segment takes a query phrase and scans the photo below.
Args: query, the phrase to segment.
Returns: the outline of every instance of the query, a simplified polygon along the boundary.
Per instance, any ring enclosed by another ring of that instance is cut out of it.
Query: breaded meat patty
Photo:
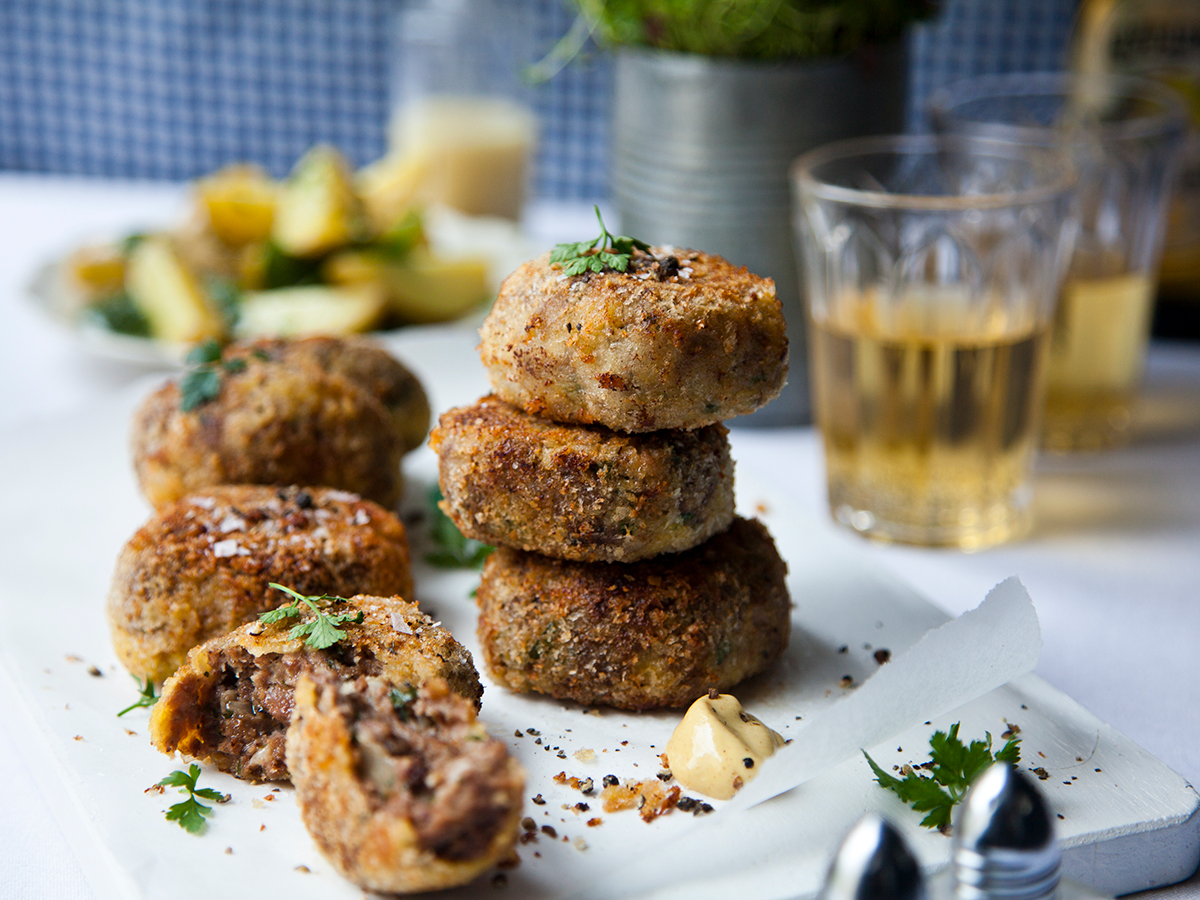
[[[444,679],[450,687],[477,707],[483,690],[469,652],[441,626],[404,599],[359,595],[342,602],[326,603],[326,613],[363,615],[362,621],[340,624],[346,636],[326,649],[313,649],[305,639],[288,637],[293,627],[316,617],[306,606],[300,614],[270,625],[257,620],[195,647],[165,684],[150,716],[150,736],[155,747],[169,755],[177,751],[249,781],[281,781],[289,779],[285,756],[285,735],[292,716],[294,686],[304,673],[346,682],[369,676],[403,692],[436,677]],[[274,591],[281,607],[290,598]]]
[[[287,734],[287,760],[302,820],[325,858],[345,877],[367,890],[408,893],[463,885],[511,853],[516,841],[522,809],[523,771],[502,742],[490,736],[476,719],[474,705],[451,691],[442,679],[429,679],[414,690],[400,691],[373,677],[344,682],[318,674],[301,676],[296,686],[294,715]]]
[[[786,647],[789,637],[790,602],[785,582],[786,569],[767,530],[758,521],[735,518],[731,528],[692,550],[630,564],[576,563],[500,547],[487,558],[477,596],[480,611],[478,632],[486,667],[494,679],[516,692],[536,692],[585,704],[635,710],[686,705],[711,688],[724,690],[767,668]]]
[[[787,377],[787,344],[784,316],[771,279],[760,278],[718,256],[695,251],[653,247],[649,253],[635,251],[628,270],[567,276],[544,255],[523,265],[506,279],[481,330],[481,355],[496,395],[528,412],[566,423],[599,424],[624,432],[698,428],[756,410],[779,394]]]
[[[106,607],[117,659],[133,674],[159,683],[174,672],[192,647],[229,631],[285,601],[284,595],[268,588],[271,582],[283,583],[306,595],[327,594],[346,597],[361,593],[414,599],[406,534],[398,518],[375,503],[335,489],[243,485],[214,487],[187,497],[160,510],[127,543],[119,556]]]
[[[257,345],[272,354],[278,353],[284,358],[309,360],[326,372],[346,377],[360,384],[381,401],[391,416],[393,427],[405,453],[415,449],[423,443],[429,429],[431,413],[427,397],[418,378],[383,348],[363,338],[320,336],[297,340],[261,340]]]
[[[220,360],[208,364],[161,388],[146,399],[135,413],[131,433],[135,471],[144,497],[158,508],[189,493],[218,484],[294,484],[327,486],[354,492],[391,508],[400,496],[402,484],[399,462],[406,446],[384,401],[360,381],[318,363],[311,352],[294,350],[287,342],[268,341],[226,348]]]
[[[439,482],[444,497],[441,506],[465,535],[481,541],[578,561],[632,561],[689,549],[728,527],[734,515],[734,480],[726,429],[719,424],[692,431],[672,430],[635,435],[616,432],[602,426],[566,426],[524,412],[492,396],[472,406],[443,413],[429,443],[439,455]]]

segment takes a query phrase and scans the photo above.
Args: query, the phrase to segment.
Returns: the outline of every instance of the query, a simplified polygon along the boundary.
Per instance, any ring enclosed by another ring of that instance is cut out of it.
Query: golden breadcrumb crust
[[[653,248],[650,254],[636,252],[627,272],[587,273],[569,278],[549,262],[548,253],[523,265],[506,279],[481,330],[481,355],[496,395],[530,413],[568,423],[599,424],[624,432],[698,428],[756,410],[779,394],[787,375],[787,342],[783,312],[772,280],[761,278],[717,256],[696,251]]]
[[[599,426],[566,426],[530,414],[491,396],[472,406],[443,413],[429,443],[439,456],[439,482],[444,498],[441,506],[465,535],[488,544],[506,546],[578,561],[632,561],[689,549],[728,527],[734,515],[734,480],[726,429],[719,424],[692,431],[672,430],[631,436]]]
[[[218,367],[220,386],[219,396],[185,413],[178,381],[170,382],[148,397],[134,414],[131,436],[135,472],[143,495],[158,508],[189,493],[218,484],[293,484],[334,487],[357,493],[390,508],[398,501],[402,486],[399,462],[407,444],[399,438],[394,418],[382,400],[359,382],[339,372],[325,369],[305,352],[299,352],[284,342],[266,341],[227,348]]]
[[[135,676],[160,683],[174,671],[192,647],[232,629],[285,602],[286,596],[267,587],[271,582],[282,583],[306,595],[325,594],[347,597],[359,593],[413,597],[407,539],[403,526],[392,513],[355,495],[332,489],[241,485],[213,487],[163,508],[132,536],[119,555],[107,602],[108,619],[118,660]]]
[[[361,385],[381,401],[391,417],[394,431],[405,453],[415,449],[423,443],[429,429],[431,413],[427,397],[418,378],[383,348],[365,338],[318,336],[297,340],[261,340],[256,345],[275,355],[277,351],[284,358],[310,361],[327,373],[343,376]]]
[[[477,596],[480,610],[478,632],[485,664],[492,677],[515,692],[536,692],[581,703],[631,709],[685,706],[710,689],[724,690],[767,668],[787,646],[790,632],[790,601],[785,583],[786,569],[767,530],[759,522],[738,517],[731,527],[693,550],[629,564],[576,563],[500,547],[487,558]]]

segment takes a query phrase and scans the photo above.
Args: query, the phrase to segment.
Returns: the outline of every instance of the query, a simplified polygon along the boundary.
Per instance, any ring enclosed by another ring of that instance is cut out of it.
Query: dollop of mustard
[[[746,712],[736,697],[728,694],[709,694],[694,702],[672,734],[665,751],[666,763],[677,780],[686,788],[716,799],[729,799],[745,784],[758,774],[762,761],[773,755],[776,749],[785,743],[783,737]]]

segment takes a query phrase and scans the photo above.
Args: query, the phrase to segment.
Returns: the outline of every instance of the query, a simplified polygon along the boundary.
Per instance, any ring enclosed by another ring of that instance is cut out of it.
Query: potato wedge
[[[355,191],[346,161],[336,149],[319,145],[306,153],[297,164],[289,180],[284,186],[277,205],[271,235],[276,245],[287,254],[299,257],[318,256],[367,236],[367,224],[361,201]]]
[[[198,280],[182,261],[169,240],[161,236],[150,236],[136,244],[129,256],[126,273],[126,288],[135,304],[149,322],[152,337],[172,343],[191,343],[224,336],[224,325],[220,317],[209,304]]]
[[[241,247],[247,244],[265,241],[271,234],[279,190],[278,185],[261,169],[254,165],[236,164],[224,168],[196,183],[197,201],[206,214],[212,230],[222,242],[231,247]]]
[[[68,257],[66,269],[74,284],[80,288],[89,299],[106,295],[121,290],[124,285],[126,269],[126,261],[122,248],[114,244],[100,246],[85,246],[75,251]]]
[[[428,191],[424,187],[432,167],[432,160],[427,156],[389,154],[360,170],[356,179],[357,187],[372,226],[377,233],[382,233],[399,221],[411,210],[420,206],[427,200]]]
[[[390,309],[397,316],[410,323],[431,323],[452,320],[482,304],[489,293],[488,262],[479,256],[448,258],[437,256],[426,247],[415,247],[402,263],[389,263],[386,267]]]
[[[348,285],[377,284],[386,286],[388,262],[380,253],[369,249],[348,249],[331,254],[321,265],[321,280],[334,285]]]
[[[368,331],[379,321],[387,307],[385,294],[379,285],[362,284],[349,286],[312,285],[247,293],[243,295],[235,332],[238,338],[307,336],[320,334],[345,335]]]

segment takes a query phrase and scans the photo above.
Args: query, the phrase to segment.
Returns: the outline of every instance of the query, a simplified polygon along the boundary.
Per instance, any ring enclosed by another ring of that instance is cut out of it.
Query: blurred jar
[[[368,194],[377,198],[380,218],[394,217],[398,207],[442,203],[468,214],[519,218],[524,201],[536,131],[535,118],[519,74],[528,61],[520,56],[519,48],[530,46],[529,5],[503,0],[413,0],[398,13],[388,155],[367,170]]]
[[[1155,316],[1159,333],[1200,337],[1200,3],[1195,0],[1083,0],[1072,40],[1072,69],[1092,80],[1110,73],[1134,74],[1158,80],[1178,92],[1189,108],[1190,126],[1182,157],[1180,174],[1168,213],[1159,280],[1159,306]]]
[[[1069,154],[1078,174],[1079,233],[1055,313],[1050,344],[1042,444],[1049,450],[1061,451],[1101,449],[1126,442],[1145,357],[1166,209],[1186,122],[1175,94],[1147,80],[1112,76],[1087,80],[1062,74],[1021,74],[978,78],[952,85],[934,95],[931,111],[936,128],[944,132],[1062,149]]]

